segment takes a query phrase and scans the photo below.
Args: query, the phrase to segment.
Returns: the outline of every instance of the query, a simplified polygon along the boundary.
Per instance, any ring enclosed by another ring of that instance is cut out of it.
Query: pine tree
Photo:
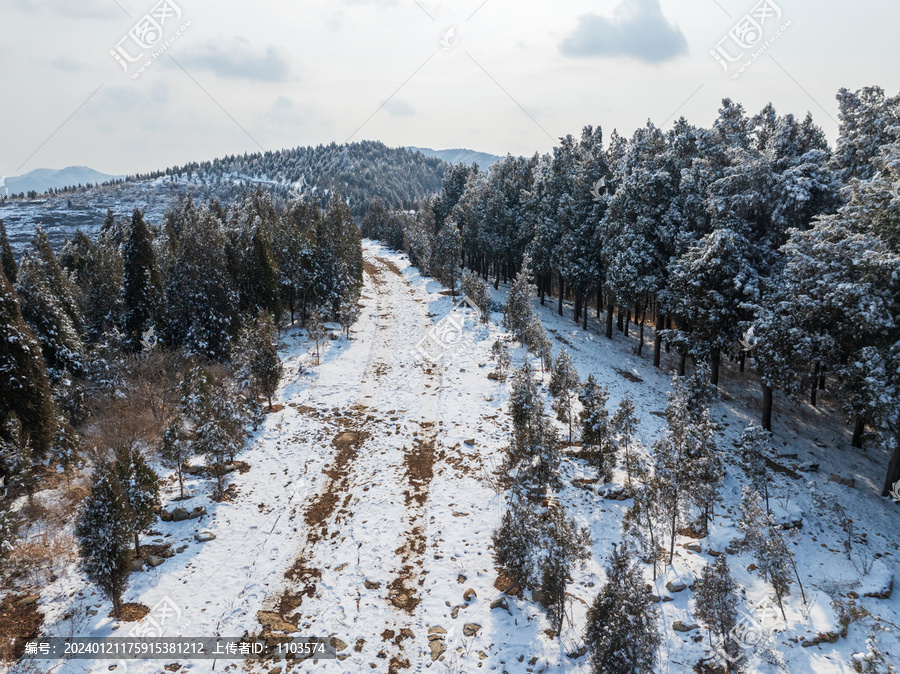
[[[492,346],[491,354],[496,364],[496,379],[499,381],[506,381],[507,373],[511,363],[511,359],[507,345],[498,338]]]
[[[0,410],[4,410],[6,416],[12,413],[16,414],[31,442],[34,454],[41,459],[50,448],[53,439],[55,416],[48,374],[39,343],[34,334],[24,321],[18,297],[4,274],[0,274]]]
[[[767,512],[769,512],[768,473],[766,458],[771,449],[771,434],[755,424],[751,424],[745,428],[740,437],[739,442],[740,462],[750,481],[750,485],[764,497]]]
[[[117,448],[114,468],[117,479],[123,490],[123,495],[128,506],[131,531],[133,532],[136,556],[141,557],[140,532],[146,530],[155,522],[160,504],[159,479],[156,473],[150,468],[139,449],[124,447]]]
[[[606,568],[606,582],[588,611],[585,641],[591,656],[591,663],[593,674],[643,674],[654,671],[660,639],[657,626],[657,610],[650,601],[640,569],[633,560],[627,544],[623,543],[614,547]]]
[[[271,316],[266,311],[261,311],[252,329],[249,346],[250,350],[249,361],[250,372],[260,391],[266,398],[271,410],[272,400],[283,375],[284,369],[277,350],[278,335]]]
[[[455,298],[460,273],[461,259],[461,238],[458,226],[451,220],[445,223],[435,238],[430,267],[431,272],[444,286],[448,288]]]
[[[113,611],[116,618],[121,618],[122,596],[127,586],[131,553],[130,543],[132,531],[131,517],[122,487],[118,482],[113,465],[101,464],[96,469],[90,496],[85,499],[74,530],[78,541],[82,569],[89,581],[95,584],[113,604]]]
[[[535,507],[528,499],[514,499],[504,512],[499,526],[492,534],[494,564],[514,581],[514,586],[507,591],[513,593],[520,589],[531,587],[536,580],[538,572],[537,547],[535,543],[535,533],[540,525],[540,519],[535,511]]]
[[[184,499],[184,465],[193,455],[193,448],[189,434],[184,427],[183,419],[179,417],[171,422],[164,435],[160,453],[164,464],[167,468],[175,470],[178,478],[180,490],[180,497]]]
[[[570,446],[572,441],[572,430],[574,418],[574,403],[578,396],[580,381],[577,370],[568,352],[561,349],[553,367],[549,388],[550,392],[554,399],[553,408],[559,421],[567,423],[569,432],[568,439]]]
[[[579,400],[582,406],[580,418],[583,451],[589,456],[596,467],[599,475],[604,482],[611,482],[617,459],[610,428],[608,411],[606,406],[609,396],[607,389],[598,384],[592,373],[586,381],[579,395]]]
[[[526,338],[526,332],[533,315],[532,305],[534,294],[533,275],[530,265],[530,258],[526,255],[522,262],[522,266],[510,290],[504,310],[503,327],[511,333],[517,341],[525,343]]]
[[[482,323],[486,323],[490,322],[492,297],[490,293],[489,286],[481,277],[467,270],[462,272],[460,283],[460,288],[463,295],[471,300],[478,308],[480,312],[480,319]]]
[[[526,328],[524,338],[529,350],[540,358],[542,374],[552,366],[552,350],[553,344],[547,333],[541,320],[538,315],[533,314]]]
[[[3,570],[3,562],[14,548],[14,544],[18,536],[18,530],[19,524],[15,514],[10,511],[4,504],[0,504],[0,570]]]
[[[589,533],[586,528],[579,529],[574,521],[567,517],[562,507],[551,508],[542,528],[539,547],[544,552],[540,564],[540,583],[543,596],[542,603],[550,621],[551,628],[559,638],[564,624],[567,595],[566,590],[569,576],[575,564],[588,559],[591,542]]]
[[[324,325],[321,314],[317,311],[313,311],[309,315],[306,326],[307,336],[315,343],[316,351],[316,358],[317,364],[320,364],[321,348],[322,342],[327,338],[327,331]]]
[[[618,437],[624,459],[626,474],[626,486],[631,491],[633,479],[643,482],[646,478],[647,472],[643,455],[640,451],[642,445],[636,437],[639,421],[635,413],[635,405],[626,393],[611,421],[610,426],[612,433]]]
[[[16,414],[12,412],[8,416],[3,426],[0,442],[0,473],[7,477],[6,486],[18,489],[24,489],[31,493],[34,485],[34,456],[29,438]]]
[[[7,279],[10,284],[15,284],[18,270],[14,255],[10,244],[8,238],[6,229],[2,219],[0,219],[0,272],[4,273]]]
[[[738,622],[737,602],[737,585],[732,577],[725,556],[719,556],[714,563],[705,565],[702,575],[694,589],[695,608],[694,613],[701,622],[706,625],[711,635],[715,634],[729,661],[734,662],[739,654],[739,646],[731,634]]]
[[[359,302],[359,295],[354,289],[348,289],[343,294],[340,301],[339,320],[344,329],[347,339],[349,340],[352,326],[357,322],[361,314]]]
[[[163,303],[163,290],[150,231],[144,221],[142,212],[135,207],[127,239],[123,248],[123,330],[128,347],[135,351],[142,349],[141,340],[147,329],[154,328],[160,332]]]

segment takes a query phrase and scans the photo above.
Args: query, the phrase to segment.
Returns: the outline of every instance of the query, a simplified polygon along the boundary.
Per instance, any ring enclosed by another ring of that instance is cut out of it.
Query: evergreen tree
[[[4,423],[2,436],[0,440],[0,473],[7,477],[5,486],[17,489],[24,489],[31,493],[34,485],[34,459],[31,445],[27,432],[23,431],[22,425],[15,413],[11,412]]]
[[[650,601],[640,569],[633,560],[627,544],[623,543],[614,547],[606,568],[606,582],[588,611],[585,639],[591,658],[592,671],[596,674],[643,674],[654,671],[660,639],[657,626],[657,610]]]
[[[141,341],[148,329],[153,328],[160,332],[163,309],[163,290],[150,231],[143,219],[143,214],[135,207],[127,239],[123,248],[123,330],[127,344],[131,350],[137,351],[142,348]]]
[[[589,533],[586,528],[579,529],[574,521],[567,517],[562,507],[551,508],[541,532],[541,548],[543,556],[540,562],[540,581],[543,598],[542,603],[550,621],[551,628],[559,638],[564,624],[567,595],[566,590],[569,576],[575,564],[588,559],[591,542]]]
[[[534,293],[532,274],[530,266],[530,259],[527,255],[523,261],[521,269],[512,286],[504,310],[503,327],[511,333],[517,341],[525,343],[527,330],[533,314],[532,305]]]
[[[184,427],[184,421],[180,416],[170,423],[164,434],[160,453],[163,463],[167,468],[175,470],[179,481],[180,497],[184,499],[184,465],[193,455],[193,446],[191,442],[190,435]]]
[[[574,403],[578,396],[580,381],[577,370],[568,352],[561,349],[553,367],[549,387],[550,392],[554,399],[553,408],[559,421],[567,423],[569,432],[568,441],[571,446],[572,439],[572,430],[574,418]]]
[[[642,446],[636,436],[638,428],[639,421],[635,413],[635,407],[629,396],[626,394],[616,411],[610,423],[610,431],[619,438],[619,445],[623,450],[626,475],[626,486],[631,491],[633,478],[641,482],[645,480],[647,472],[643,456],[640,450]]]
[[[278,335],[271,316],[266,311],[261,311],[252,328],[249,343],[250,352],[249,357],[249,367],[253,378],[259,390],[266,398],[271,410],[273,397],[281,380],[284,370],[277,348]]]
[[[81,567],[88,580],[96,585],[113,604],[113,611],[116,618],[121,618],[122,596],[127,586],[131,553],[130,544],[132,529],[132,520],[122,487],[117,480],[113,466],[106,464],[97,465],[90,495],[84,501],[75,528],[81,560]]]
[[[155,522],[160,504],[159,487],[159,479],[156,473],[150,468],[139,449],[124,447],[117,448],[114,467],[117,479],[122,488],[124,498],[128,506],[130,521],[130,527],[134,537],[135,554],[138,558],[141,554],[140,543],[140,532],[146,530]]]
[[[452,220],[445,223],[435,238],[430,267],[431,272],[444,286],[448,288],[455,298],[460,273],[461,257],[461,237],[457,224]]]
[[[751,487],[763,496],[767,512],[769,512],[768,473],[766,459],[771,450],[771,434],[754,423],[744,429],[739,440],[739,456],[741,464],[749,479]]]
[[[13,252],[9,242],[6,229],[2,219],[0,219],[0,269],[5,274],[7,279],[10,284],[15,284],[18,270]]]
[[[352,326],[357,322],[361,314],[359,302],[359,293],[349,288],[340,299],[339,320],[349,341]]]
[[[15,413],[29,437],[35,455],[39,458],[43,457],[49,449],[53,439],[55,415],[48,374],[40,346],[34,334],[24,321],[18,297],[4,274],[0,274],[0,410],[4,410],[4,417]]]
[[[317,364],[320,364],[320,353],[322,342],[327,338],[327,331],[324,325],[321,314],[317,311],[313,311],[309,316],[306,326],[307,336],[315,343],[316,351],[316,358]]]
[[[583,451],[588,454],[597,468],[599,475],[604,482],[612,481],[613,473],[617,459],[611,433],[608,411],[606,405],[609,397],[607,389],[599,385],[592,373],[586,381],[579,395],[579,400],[582,406],[580,417]]]
[[[542,374],[552,366],[552,350],[553,344],[547,333],[542,321],[537,314],[533,314],[525,330],[525,342],[528,346],[529,350],[540,358]]]
[[[719,556],[714,563],[705,565],[702,575],[694,589],[695,615],[708,628],[710,635],[715,634],[721,647],[731,662],[735,661],[739,654],[739,646],[731,633],[738,623],[737,600],[737,585],[732,577],[725,556]]]
[[[490,293],[489,286],[481,277],[467,270],[462,272],[460,281],[461,291],[464,296],[469,298],[479,309],[481,322],[486,323],[490,322],[492,297]]]
[[[538,570],[537,547],[535,543],[535,532],[540,528],[540,519],[535,510],[535,506],[528,500],[514,498],[502,516],[500,524],[492,535],[494,561],[497,568],[502,571],[514,581],[514,586],[507,591],[515,594],[517,589],[522,589],[532,586],[537,579]]]

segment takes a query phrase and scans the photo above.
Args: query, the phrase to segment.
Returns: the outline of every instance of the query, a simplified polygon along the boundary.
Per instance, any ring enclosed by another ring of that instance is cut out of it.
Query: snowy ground
[[[536,602],[508,597],[509,611],[489,607],[498,596],[489,540],[503,510],[503,495],[493,491],[490,475],[501,460],[508,432],[508,384],[488,380],[491,344],[502,334],[497,313],[489,326],[479,325],[464,310],[453,317],[468,317],[459,340],[445,331],[454,302],[435,281],[420,276],[400,254],[366,243],[365,308],[351,339],[329,341],[317,366],[313,347],[294,329],[283,333],[282,352],[287,374],[278,395],[279,411],[270,414],[241,457],[251,470],[230,476],[239,492],[231,502],[213,503],[206,481],[192,480],[193,500],[173,504],[178,485],[168,483],[165,507],[204,505],[209,513],[200,520],[158,524],[145,543],[166,542],[185,549],[155,569],[134,574],[124,600],[157,609],[151,616],[170,636],[229,636],[295,629],[302,635],[337,637],[342,660],[295,665],[294,670],[332,672],[407,671],[588,672],[587,657],[568,657],[580,647],[587,606],[602,584],[604,559],[621,536],[621,516],[631,503],[611,500],[571,484],[571,479],[593,476],[581,463],[566,458],[563,468],[566,485],[557,498],[593,534],[593,560],[572,574],[570,620],[559,640],[545,636],[548,625]],[[850,672],[852,654],[862,651],[875,619],[857,614],[843,638],[831,600],[850,601],[883,621],[900,624],[900,591],[888,599],[864,598],[897,572],[898,507],[877,497],[886,457],[850,450],[845,428],[824,403],[819,409],[780,402],[776,418],[778,445],[799,457],[775,459],[791,473],[773,475],[773,505],[779,516],[804,522],[793,541],[809,605],[794,591],[788,601],[788,623],[752,609],[769,591],[745,555],[728,555],[732,571],[747,595],[741,608],[761,626],[766,644],[782,656],[781,667],[764,663],[765,648],[755,648],[748,671]],[[558,345],[569,349],[583,378],[592,372],[609,390],[611,411],[627,392],[636,403],[642,440],[650,446],[661,430],[670,376],[634,354],[634,336],[607,342],[593,322],[586,332],[547,305],[537,309]],[[678,539],[676,563],[660,578],[654,591],[661,597],[662,672],[688,672],[708,654],[709,638],[704,629],[674,632],[673,622],[693,623],[691,591],[667,592],[666,581],[694,582],[713,551],[723,552],[733,538],[743,474],[729,463],[723,505],[707,540]],[[58,635],[123,636],[135,626],[107,618],[110,608],[72,569],[41,589],[46,633]],[[744,424],[757,416],[752,387],[735,379],[743,376],[727,367],[723,395],[713,409],[726,455]],[[815,480],[821,492],[837,496],[854,521],[854,544],[848,561],[835,518],[815,510],[806,483]],[[108,671],[110,661],[63,662],[60,672]],[[439,364],[422,357],[436,347],[431,334],[450,346]],[[128,672],[158,672],[166,662],[131,662]],[[800,644],[828,631],[839,634],[836,642],[804,647]],[[211,661],[182,661],[183,671],[212,672]],[[880,635],[883,650],[900,654],[896,632]],[[826,480],[832,472],[857,479],[855,489]],[[792,467],[808,460],[822,464],[818,473],[795,472]],[[216,539],[200,544],[193,536],[208,530]],[[217,663],[216,670],[245,669],[245,664]],[[874,561],[868,577],[856,569]],[[526,355],[514,349],[514,367]],[[699,542],[700,554],[685,548]]]

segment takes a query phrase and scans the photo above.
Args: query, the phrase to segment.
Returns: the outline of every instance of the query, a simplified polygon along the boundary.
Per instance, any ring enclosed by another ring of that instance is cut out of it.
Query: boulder
[[[165,558],[159,556],[153,555],[149,555],[147,560],[147,564],[151,567],[155,568],[159,566],[165,562]]]
[[[197,506],[189,513],[188,519],[197,519],[207,514],[206,508],[202,506]]]
[[[132,559],[130,563],[130,572],[138,572],[143,571],[144,567],[144,559]]]
[[[673,624],[673,630],[677,632],[689,632],[700,628],[695,624],[686,624],[681,621],[675,621]]]
[[[466,623],[463,628],[463,635],[467,637],[473,637],[477,635],[481,628],[481,626],[477,624],[473,623]]]
[[[203,532],[195,534],[194,539],[199,542],[208,542],[216,539],[216,535],[210,532]]]
[[[166,509],[161,509],[159,513],[160,519],[164,522],[172,522],[172,514],[165,510]]]
[[[471,447],[475,446],[477,440],[473,439],[468,439],[464,441],[464,444]]]
[[[497,609],[501,609],[505,610],[509,613],[509,606],[507,601],[505,597],[501,597],[494,600],[490,603],[491,610]]]
[[[190,512],[183,508],[178,508],[173,509],[171,517],[172,521],[177,522],[185,521],[191,518]]]
[[[662,601],[659,595],[651,593],[649,594],[648,595],[648,599],[653,603],[659,603]]]
[[[331,637],[330,642],[331,646],[338,652],[345,650],[348,646],[345,642],[336,637]]]
[[[468,588],[464,593],[463,598],[467,603],[473,601],[478,596],[473,588]]]
[[[669,592],[676,593],[684,591],[688,587],[684,582],[677,580],[666,582],[666,588]]]
[[[689,543],[684,546],[686,550],[699,554],[702,552],[702,548],[701,544],[697,543]]]
[[[429,645],[431,654],[431,658],[432,662],[436,661],[447,649],[445,644],[442,639],[439,638],[434,640],[430,641]]]

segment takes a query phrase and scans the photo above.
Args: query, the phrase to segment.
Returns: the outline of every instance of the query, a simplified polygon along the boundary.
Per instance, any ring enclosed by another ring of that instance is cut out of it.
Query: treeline
[[[515,278],[527,253],[542,303],[555,294],[561,316],[564,297],[574,300],[573,319],[586,328],[590,309],[605,320],[606,337],[634,322],[640,329],[639,353],[643,352],[645,323],[655,325],[654,364],[660,366],[663,346],[679,354],[678,374],[684,375],[688,361],[709,363],[711,384],[718,385],[722,355],[746,366],[748,359],[759,375],[763,390],[762,427],[771,431],[775,391],[816,402],[818,391],[828,388],[854,425],[853,446],[861,447],[868,428],[894,453],[885,482],[885,496],[900,478],[900,136],[900,97],[889,97],[878,87],[839,92],[840,136],[833,150],[812,117],[779,116],[771,105],[750,117],[740,105],[726,99],[713,126],[701,129],[681,117],[668,132],[649,123],[627,140],[614,132],[605,146],[600,128],[585,127],[580,138],[566,136],[551,154],[526,158],[509,156],[486,172],[457,164],[447,173],[441,195],[414,211],[396,211],[375,200],[363,221],[363,233],[407,252],[414,264],[452,284],[464,266],[499,285]]]
[[[271,352],[277,344],[274,328],[288,320],[354,320],[362,282],[363,268],[360,234],[343,199],[334,196],[323,209],[313,200],[276,208],[270,195],[259,191],[227,208],[214,200],[199,206],[190,199],[166,215],[163,222],[150,226],[136,208],[130,222],[116,221],[110,214],[95,241],[79,232],[56,253],[41,228],[17,265],[0,221],[0,473],[15,487],[29,488],[31,468],[51,454],[66,466],[80,449],[75,428],[97,425],[91,415],[119,400],[144,400],[160,424],[171,415],[161,412],[186,373],[202,365],[213,379],[236,378],[235,384],[271,400],[271,372],[278,364]],[[149,445],[160,433],[141,438]]]

